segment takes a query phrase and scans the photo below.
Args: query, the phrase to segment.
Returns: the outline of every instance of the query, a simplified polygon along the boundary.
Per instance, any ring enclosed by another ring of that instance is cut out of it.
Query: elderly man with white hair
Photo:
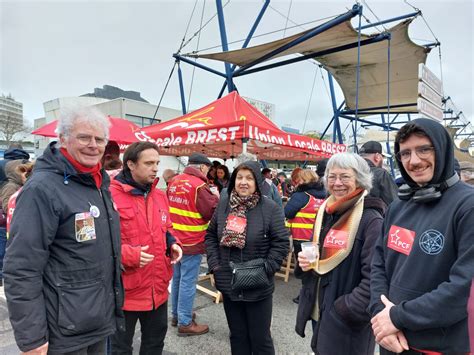
[[[120,279],[120,227],[118,215],[114,208],[109,189],[109,178],[100,164],[108,139],[109,125],[107,118],[95,109],[84,107],[63,112],[58,123],[59,144],[52,142],[36,162],[33,174],[19,194],[12,222],[4,269],[6,298],[16,341],[23,354],[100,354],[105,352],[106,338],[124,325],[122,309],[123,291]]]

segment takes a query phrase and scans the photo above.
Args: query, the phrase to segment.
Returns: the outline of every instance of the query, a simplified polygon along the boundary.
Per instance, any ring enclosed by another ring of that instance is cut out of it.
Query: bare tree
[[[27,131],[30,128],[24,124],[23,120],[13,115],[7,113],[0,116],[0,134],[7,145],[11,142],[16,134]]]

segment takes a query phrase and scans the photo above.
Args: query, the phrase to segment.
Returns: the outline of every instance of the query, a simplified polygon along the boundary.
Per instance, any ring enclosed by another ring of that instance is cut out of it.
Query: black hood
[[[366,196],[364,200],[364,209],[374,209],[378,211],[382,216],[384,216],[387,208],[387,206],[383,200],[377,197],[367,196]]]
[[[454,148],[452,140],[446,129],[439,123],[430,119],[420,118],[410,122],[424,131],[430,139],[435,151],[435,161],[434,174],[432,179],[429,183],[429,185],[442,183],[455,174],[454,167]],[[401,174],[407,184],[412,187],[419,187],[411,178],[406,171],[400,162],[399,166]],[[396,141],[394,147],[395,155],[401,150],[399,145]]]
[[[230,195],[235,186],[235,182],[238,168],[244,166],[250,169],[252,172],[254,176],[256,183],[256,189],[260,194],[262,190],[262,185],[264,181],[263,175],[261,173],[261,164],[256,161],[248,161],[242,163],[234,169],[234,170],[230,178],[228,186],[228,194]]]
[[[43,171],[48,171],[64,176],[64,181],[73,180],[86,185],[95,185],[91,175],[84,173],[78,173],[72,165],[60,151],[59,143],[54,141],[49,144],[45,149],[42,156],[37,159],[32,173]],[[107,174],[103,168],[101,171],[102,177],[102,187],[106,187],[110,185],[110,180]]]
[[[13,148],[5,151],[4,155],[4,159],[7,160],[28,160],[30,159],[30,155],[25,150],[17,148]]]

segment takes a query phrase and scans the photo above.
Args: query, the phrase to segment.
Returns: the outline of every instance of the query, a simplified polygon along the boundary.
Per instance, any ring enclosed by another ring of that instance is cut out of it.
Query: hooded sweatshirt
[[[384,222],[383,233],[376,246],[371,275],[371,301],[369,310],[373,316],[385,308],[380,299],[382,294],[396,305],[390,309],[390,317],[394,325],[404,333],[411,348],[450,353],[455,352],[468,353],[469,349],[467,322],[467,301],[472,278],[474,274],[474,229],[472,225],[474,218],[474,191],[466,184],[458,182],[442,191],[440,199],[425,203],[415,202],[411,196],[408,200],[396,200],[390,206]],[[434,148],[435,156],[435,166],[433,178],[424,188],[440,185],[455,174],[453,144],[447,131],[437,122],[426,119],[418,119],[411,122],[423,129],[429,137]],[[415,192],[421,189],[411,178],[401,163],[399,169],[406,182]],[[395,143],[395,153],[400,152],[400,145]]]

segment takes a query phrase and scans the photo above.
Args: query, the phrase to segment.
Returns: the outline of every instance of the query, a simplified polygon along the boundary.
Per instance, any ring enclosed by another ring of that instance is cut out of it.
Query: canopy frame
[[[237,69],[235,64],[231,66],[229,62],[225,62],[225,72],[221,72],[200,63],[193,61],[178,53],[172,54],[177,62],[181,61],[222,77],[225,79],[218,98],[222,96],[226,88],[230,92],[237,89],[233,82],[233,78],[258,72],[306,60],[319,55],[324,55],[354,48],[358,49],[356,98],[358,94],[359,86],[358,80],[360,67],[360,47],[370,44],[391,39],[390,33],[381,33],[367,40],[360,40],[361,30],[392,22],[414,18],[421,14],[421,10],[361,26],[363,7],[359,4],[355,4],[349,11],[323,24],[312,29],[288,43]],[[390,120],[390,108],[416,107],[416,104],[389,105],[380,107],[365,107],[359,111],[356,100],[356,110],[343,110],[344,100],[339,106],[337,103],[332,74],[326,69],[329,82],[333,116],[324,130],[323,136],[332,126],[332,142],[343,143],[343,138],[340,119],[348,120],[356,124],[360,123],[360,127],[374,126],[379,127],[388,132],[398,130],[398,126],[411,120],[410,115],[419,112],[407,110],[403,112],[396,112],[394,117]],[[254,67],[266,60],[315,36],[359,15],[359,24],[356,29],[359,41],[319,52],[314,52],[291,59],[281,60],[271,64]],[[216,5],[222,49],[228,52],[228,45],[222,1],[216,0]],[[271,0],[265,0],[263,5],[242,47],[246,48],[259,24]],[[185,114],[185,94],[181,76],[180,81],[180,91],[182,99],[183,114]],[[381,122],[377,122],[371,118],[361,118],[360,115],[380,115]],[[440,44],[437,42],[424,45],[425,48],[429,49]],[[357,133],[355,129],[354,134],[354,148],[357,152]],[[401,114],[407,115],[407,120],[399,121]],[[390,147],[387,141],[387,153],[390,153]],[[388,50],[388,62],[390,62],[390,54]],[[389,161],[391,165],[393,173],[393,161]]]

